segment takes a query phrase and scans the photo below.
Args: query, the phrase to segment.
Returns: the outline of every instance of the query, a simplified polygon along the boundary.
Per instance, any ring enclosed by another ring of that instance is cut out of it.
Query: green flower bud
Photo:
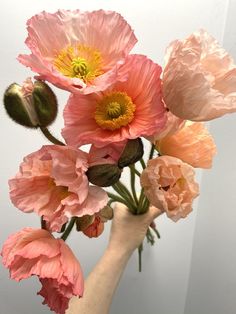
[[[138,161],[142,158],[144,152],[143,149],[143,144],[140,138],[135,139],[129,140],[128,141],[123,152],[122,153],[121,157],[119,158],[118,165],[121,168],[123,168],[132,164],[133,164]]]
[[[98,186],[105,187],[110,186],[116,183],[120,178],[122,170],[116,165],[114,164],[103,164],[99,165],[91,166],[86,173],[89,181],[93,184]]]
[[[101,219],[102,222],[107,222],[105,221],[109,220],[113,219],[113,210],[111,206],[107,205],[105,207],[100,210],[99,215]]]
[[[57,99],[54,93],[50,87],[45,83],[42,81],[36,81],[34,84],[34,88],[32,94],[33,102],[35,110],[39,123],[40,126],[45,127],[49,126],[55,119],[57,115]]]
[[[52,123],[55,119],[57,114],[57,100],[55,95],[48,85],[41,81],[36,81],[33,85],[31,79],[27,79],[21,86],[16,83],[10,85],[5,92],[4,97],[4,105],[7,112],[10,117],[17,123],[26,127],[33,128],[42,127],[46,127]]]

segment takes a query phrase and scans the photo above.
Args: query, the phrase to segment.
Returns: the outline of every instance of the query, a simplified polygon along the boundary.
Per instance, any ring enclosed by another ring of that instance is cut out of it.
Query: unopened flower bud
[[[103,207],[99,213],[99,217],[100,217],[102,222],[107,222],[105,221],[113,219],[113,209],[108,205],[107,204],[104,208]]]
[[[133,164],[142,158],[143,154],[143,144],[140,138],[136,138],[138,139],[134,139],[128,140],[128,141],[124,149],[120,158],[119,157],[118,166],[121,168],[123,168],[132,164]]]
[[[116,165],[114,164],[100,164],[102,165],[97,165],[90,167],[86,173],[89,181],[93,184],[98,186],[105,187],[110,186],[116,183],[120,178],[122,170]]]
[[[16,83],[10,85],[5,92],[4,97],[4,105],[7,112],[10,117],[17,123],[30,128],[45,127],[49,125],[55,120],[57,113],[57,100],[55,95],[49,86],[45,83],[41,81],[37,81],[36,80],[34,84],[29,77],[21,86]]]
[[[79,217],[76,219],[76,227],[77,231],[82,231],[88,228],[94,221],[95,217],[93,214],[93,216],[87,215],[83,215],[85,216]]]

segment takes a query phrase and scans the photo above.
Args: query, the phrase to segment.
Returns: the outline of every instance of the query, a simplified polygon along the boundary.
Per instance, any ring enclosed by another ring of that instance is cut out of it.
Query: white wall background
[[[235,290],[235,257],[234,252],[236,237],[234,225],[236,197],[232,192],[236,175],[233,171],[235,163],[233,157],[236,147],[233,136],[235,115],[213,123],[212,130],[215,136],[219,152],[212,171],[205,171],[197,218],[197,225],[194,242],[193,258],[191,258],[196,216],[196,203],[194,212],[185,220],[174,224],[162,216],[158,222],[162,238],[154,248],[145,247],[142,274],[137,273],[137,253],[132,257],[122,279],[113,303],[111,314],[184,314],[235,314],[234,294]],[[196,1],[172,0],[158,1],[92,0],[88,1],[60,0],[54,1],[38,0],[32,1],[22,0],[18,2],[9,0],[0,4],[0,30],[1,34],[0,57],[0,90],[1,96],[6,87],[14,81],[20,83],[32,73],[17,62],[15,57],[20,53],[27,52],[24,42],[26,35],[25,23],[28,18],[43,10],[54,12],[59,8],[70,9],[79,8],[89,10],[101,8],[115,10],[121,13],[132,26],[139,41],[133,52],[146,54],[155,61],[162,65],[165,47],[172,39],[184,37],[198,28],[205,28],[222,43],[228,2],[224,0],[200,0]],[[7,179],[15,174],[22,159],[26,155],[40,148],[46,141],[39,133],[25,129],[14,124],[6,116],[1,106],[0,111],[1,127],[1,198],[0,247],[8,235],[26,226],[39,227],[39,219],[33,214],[23,214],[11,205],[8,195]],[[41,288],[35,278],[19,283],[8,280],[8,272],[0,265],[0,314],[8,314],[49,313],[47,307],[41,305],[41,298],[35,294]],[[90,271],[102,254],[107,242],[109,231],[108,225],[106,231],[100,238],[91,240],[74,233],[69,239],[69,243],[80,260],[86,275]],[[69,94],[55,89],[62,109]],[[53,127],[53,132],[59,136],[63,123],[61,115]],[[212,291],[217,291],[217,299]],[[212,306],[207,306],[209,298]],[[211,289],[211,281],[215,288]],[[229,43],[224,41],[230,49]],[[202,173],[198,173],[199,180]]]

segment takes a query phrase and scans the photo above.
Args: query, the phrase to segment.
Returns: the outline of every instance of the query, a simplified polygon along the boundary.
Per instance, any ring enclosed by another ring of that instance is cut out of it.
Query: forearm
[[[109,309],[111,304],[112,298],[119,282],[121,276],[129,258],[131,254],[130,252],[117,249],[108,248],[102,258],[88,277],[85,283],[85,289],[83,298],[79,299],[78,298],[74,298],[71,300],[69,309],[66,314],[105,314],[109,313]]]

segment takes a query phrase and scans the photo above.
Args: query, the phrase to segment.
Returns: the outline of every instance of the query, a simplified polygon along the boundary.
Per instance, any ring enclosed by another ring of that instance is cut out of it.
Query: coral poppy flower
[[[37,293],[44,297],[44,301],[43,304],[47,304],[51,310],[58,314],[64,314],[68,306],[69,301],[72,296],[83,296],[84,283],[82,271],[79,262],[76,258],[71,250],[63,240],[54,238],[48,231],[40,229],[24,228],[24,229],[10,236],[6,241],[3,246],[1,254],[3,258],[3,265],[9,269],[11,278],[17,281],[28,278],[34,275],[38,276],[42,285],[42,289]]]
[[[40,79],[49,81],[60,88],[70,91],[74,93],[79,92],[86,94],[93,92],[104,90],[117,80],[117,70],[137,41],[137,40],[131,28],[121,15],[112,11],[105,11],[101,10],[89,12],[59,10],[54,14],[43,12],[34,16],[27,22],[28,36],[26,40],[26,44],[32,52],[30,55],[19,55],[18,60],[23,64],[31,68],[34,72],[38,73]]]
[[[160,76],[161,72],[161,67],[144,56],[140,55],[131,55],[127,57],[125,64],[121,67],[120,71],[127,75],[128,72],[128,78],[126,82],[117,81],[112,87],[101,93],[94,93],[86,96],[77,94],[71,95],[64,111],[65,126],[61,133],[69,145],[79,146],[83,144],[91,143],[98,147],[102,147],[112,143],[121,142],[128,139],[133,139],[143,136],[150,136],[159,131],[164,127],[166,120],[166,110],[162,101]]]
[[[163,74],[163,94],[166,105],[172,113],[181,118],[194,121],[205,121],[215,119],[227,113],[236,112],[236,66],[229,55],[219,44],[216,40],[205,31],[203,30],[194,33],[184,40],[177,40],[170,44],[167,50],[166,59],[166,64]]]
[[[10,192],[10,196],[12,201],[15,206],[24,212],[34,212],[43,217],[51,231],[60,231],[63,224],[67,222],[70,217],[75,216],[92,215],[100,210],[107,204],[108,198],[106,193],[102,188],[95,186],[89,186],[88,178],[85,173],[88,168],[88,155],[84,152],[65,146],[49,145],[43,147],[39,150],[25,157],[23,163],[21,164],[19,172],[14,179],[9,180]]]
[[[180,218],[185,218],[192,210],[192,203],[199,193],[199,187],[194,178],[195,173],[193,168],[191,166],[177,158],[168,156],[162,156],[149,160],[149,161],[147,166],[141,175],[141,184],[144,189],[146,195],[152,205],[158,208],[162,211],[165,211],[168,217],[177,222]]]
[[[172,135],[164,137],[156,142],[156,146],[161,155],[167,155],[176,157],[189,164],[194,167],[207,168],[211,168],[214,155],[216,154],[216,146],[213,138],[206,128],[203,123],[197,122],[192,122],[188,121],[183,128],[178,131]]]

